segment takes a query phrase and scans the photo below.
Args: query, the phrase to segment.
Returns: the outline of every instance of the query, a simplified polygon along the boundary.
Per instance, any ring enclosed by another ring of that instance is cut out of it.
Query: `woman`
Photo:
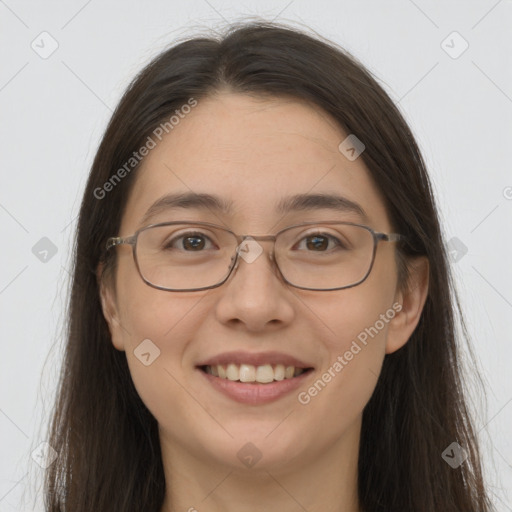
[[[47,511],[318,511],[491,511],[483,481],[477,444],[462,389],[456,331],[457,310],[435,204],[425,165],[410,130],[395,105],[360,63],[332,44],[276,24],[256,23],[231,28],[222,40],[198,38],[174,46],[152,61],[131,84],[110,121],[91,170],[79,217],[67,347],[59,396],[49,443],[60,455],[47,472]]]

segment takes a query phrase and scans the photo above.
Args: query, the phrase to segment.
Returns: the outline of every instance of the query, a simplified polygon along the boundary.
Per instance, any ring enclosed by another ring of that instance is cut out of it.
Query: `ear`
[[[425,257],[419,257],[408,261],[408,280],[404,288],[396,291],[395,299],[395,304],[401,305],[401,308],[394,308],[397,313],[393,319],[389,322],[389,326],[385,353],[389,354],[394,352],[405,345],[414,331],[419,322],[428,293],[429,281],[429,260]]]
[[[124,351],[124,343],[121,324],[119,318],[119,313],[117,305],[114,283],[110,276],[103,275],[103,265],[101,262],[98,266],[96,274],[100,293],[100,298],[103,314],[108,325],[111,336],[112,342],[115,348],[120,351]]]

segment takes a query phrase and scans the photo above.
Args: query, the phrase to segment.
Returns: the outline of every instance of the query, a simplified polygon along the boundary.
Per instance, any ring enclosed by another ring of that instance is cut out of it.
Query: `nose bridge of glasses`
[[[248,239],[252,239],[258,241],[274,241],[277,237],[273,235],[254,235],[246,234],[244,235],[240,235],[240,238],[242,241]]]
[[[270,258],[273,259],[274,247],[276,236],[272,235],[253,235],[246,234],[238,236],[237,254],[242,256],[245,261],[248,262],[254,261],[260,254],[264,252],[264,247],[258,242],[272,242],[270,249]]]
[[[257,266],[261,270],[262,261],[267,259],[264,255],[266,254],[264,247],[264,242],[269,242],[268,247],[268,262],[270,265],[269,269],[279,278],[281,275],[274,253],[276,236],[272,235],[252,235],[246,234],[244,235],[238,235],[238,243],[235,254],[233,257],[234,264],[231,270],[230,274],[235,274],[239,268],[241,260],[251,268],[257,260],[260,262]]]

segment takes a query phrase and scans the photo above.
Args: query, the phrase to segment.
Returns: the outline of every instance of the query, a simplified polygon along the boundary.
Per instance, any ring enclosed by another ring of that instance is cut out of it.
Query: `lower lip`
[[[246,404],[257,405],[269,403],[274,401],[290,393],[300,387],[313,371],[309,370],[296,377],[266,384],[256,383],[245,383],[217,377],[198,369],[198,370],[209,382],[214,388],[235,401]]]

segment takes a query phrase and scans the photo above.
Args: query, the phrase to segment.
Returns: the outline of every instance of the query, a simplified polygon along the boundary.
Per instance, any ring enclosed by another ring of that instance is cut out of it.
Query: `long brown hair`
[[[49,440],[59,457],[47,470],[45,485],[46,508],[50,512],[125,512],[160,512],[166,487],[156,421],[139,397],[132,382],[125,355],[113,347],[100,304],[97,271],[100,260],[109,266],[115,265],[115,251],[104,254],[106,238],[118,233],[124,208],[138,166],[110,187],[104,198],[97,192],[163,122],[192,97],[199,101],[222,89],[259,96],[285,97],[305,100],[331,115],[346,133],[354,134],[367,146],[361,157],[384,198],[394,230],[407,236],[407,243],[400,247],[402,259],[423,254],[430,261],[429,292],[419,324],[405,347],[386,356],[376,388],[363,413],[358,472],[358,491],[362,510],[369,512],[491,511],[491,504],[485,489],[475,433],[467,406],[459,364],[458,325],[462,325],[462,340],[467,337],[451,278],[437,212],[426,167],[414,137],[396,106],[367,70],[354,57],[332,43],[285,26],[262,22],[229,26],[223,37],[199,37],[178,43],[155,58],[131,83],[113,114],[95,158],[82,201],[77,230],[65,356]],[[456,469],[443,460],[442,452],[455,441],[469,454],[467,460]]]

